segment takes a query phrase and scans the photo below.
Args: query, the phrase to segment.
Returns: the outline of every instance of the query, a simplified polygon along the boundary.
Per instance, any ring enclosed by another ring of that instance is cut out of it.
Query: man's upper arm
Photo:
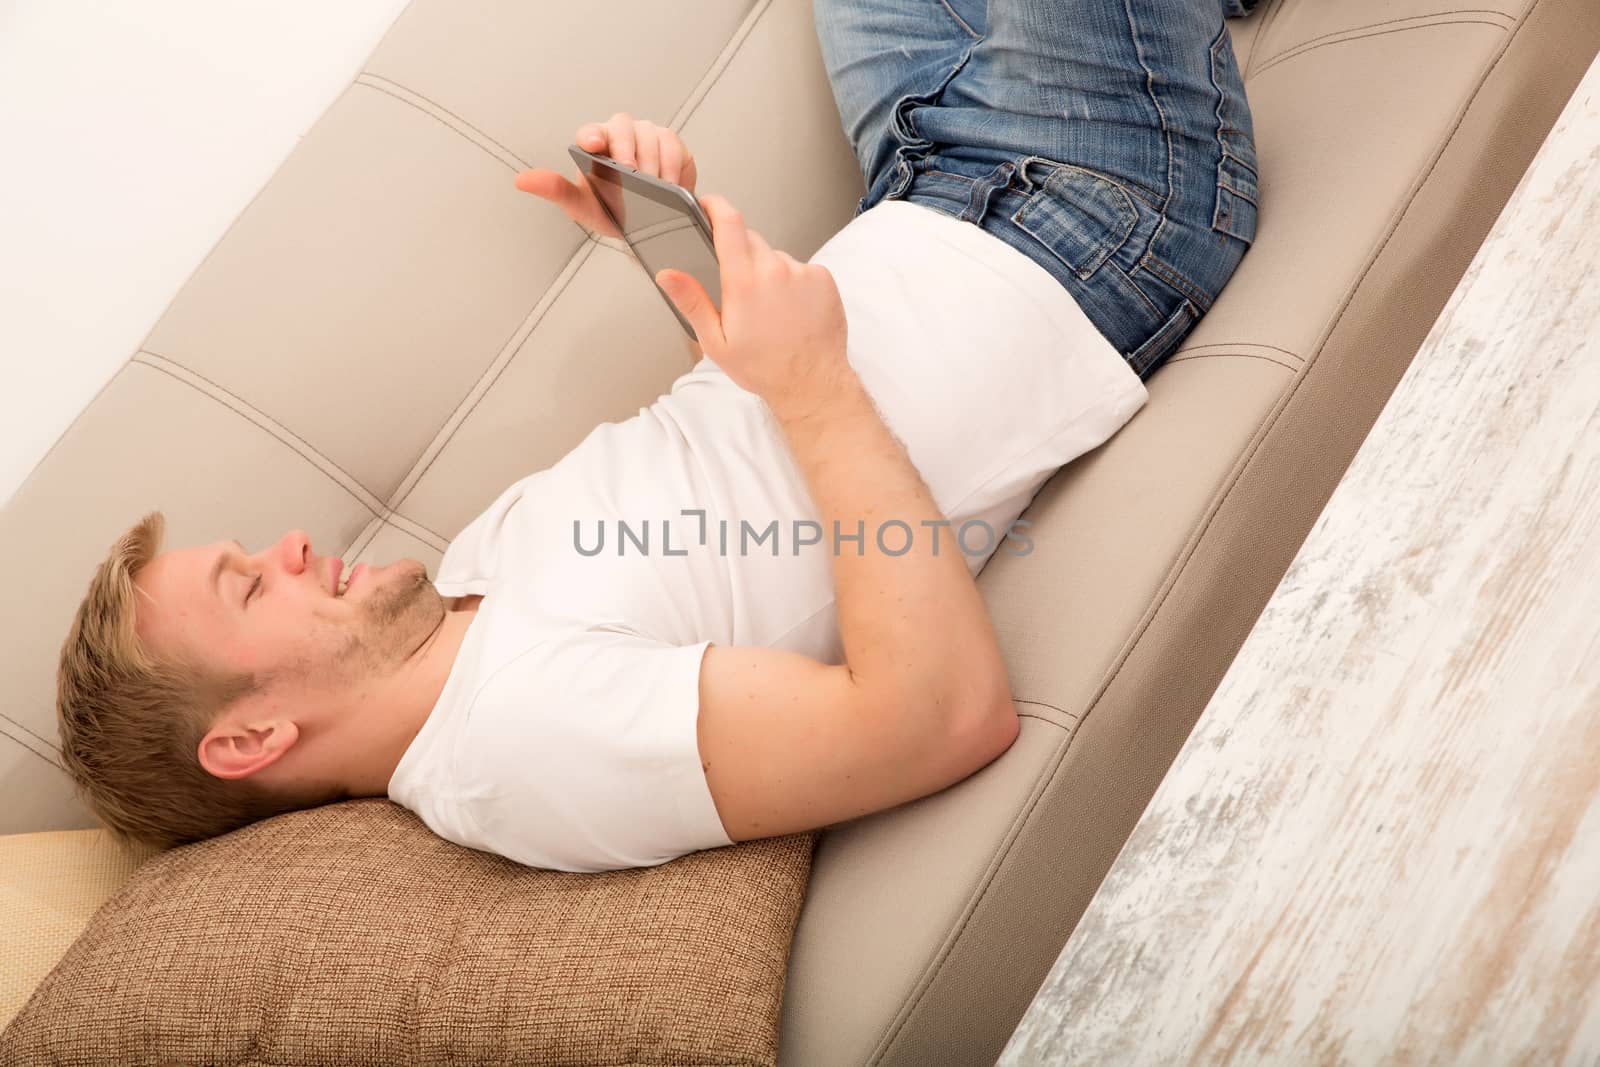
[[[997,708],[902,707],[891,694],[864,689],[847,669],[780,649],[711,644],[702,659],[699,680],[698,743],[707,783],[728,836],[735,841],[786,834],[840,822],[928,795],[962,779],[996,758],[1016,737],[1016,717]]]

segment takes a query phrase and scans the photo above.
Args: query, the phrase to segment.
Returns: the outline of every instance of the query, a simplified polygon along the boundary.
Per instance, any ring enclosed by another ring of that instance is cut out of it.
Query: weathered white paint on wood
[[[1543,1064],[1600,1062],[1600,532],[1600,62],[1582,83],[1361,449],[1001,1057],[1001,1064]]]

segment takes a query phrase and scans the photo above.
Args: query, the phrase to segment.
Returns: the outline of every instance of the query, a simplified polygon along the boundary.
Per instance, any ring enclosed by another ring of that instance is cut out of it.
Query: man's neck
[[[347,785],[352,797],[388,795],[388,786],[397,766],[435,708],[483,596],[471,596],[449,601],[445,617],[416,654],[412,668],[388,679],[385,692],[375,693],[371,708],[396,708],[396,714],[376,718],[371,724],[369,757]]]

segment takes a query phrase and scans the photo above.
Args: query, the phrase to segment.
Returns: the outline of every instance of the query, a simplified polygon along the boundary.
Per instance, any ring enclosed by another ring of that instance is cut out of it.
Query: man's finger
[[[659,144],[659,133],[653,124],[641,120],[634,128],[635,141],[636,167],[645,173],[659,176],[661,164]]]
[[[773,250],[766,240],[756,230],[746,228],[745,235],[750,251],[752,265],[757,267],[774,258]]]
[[[625,112],[617,112],[606,124],[609,135],[609,150],[610,158],[627,166],[637,166],[632,117]]]
[[[680,180],[684,170],[685,151],[682,143],[672,131],[666,129],[661,133],[659,144],[660,169],[659,174],[662,179],[673,183],[682,184]]]
[[[597,154],[602,154],[606,151],[609,141],[605,127],[597,123],[589,123],[579,127],[575,137],[575,143],[582,149]]]
[[[704,288],[696,279],[682,271],[669,268],[658,272],[655,280],[689,322],[703,351],[714,360],[725,346],[720,317]]]
[[[736,209],[724,198],[714,194],[701,199],[701,204],[712,224],[714,248],[720,265],[724,293],[733,285],[742,284],[749,277],[751,269],[750,254],[742,218]]]
[[[557,205],[572,221],[589,230],[605,236],[618,237],[618,232],[601,207],[586,180],[580,175],[577,185],[553,171],[532,169],[521,172],[515,178],[516,187],[520,190],[532,193]]]
[[[527,169],[516,175],[515,184],[518,189],[547,199],[566,209],[576,206],[582,200],[581,191],[577,186],[553,170],[543,169]]]

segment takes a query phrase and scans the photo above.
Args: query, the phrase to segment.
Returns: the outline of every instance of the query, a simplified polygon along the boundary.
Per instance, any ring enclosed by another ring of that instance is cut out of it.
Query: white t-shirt
[[[448,545],[434,582],[443,597],[484,594],[436,706],[397,765],[387,791],[444,838],[536,867],[585,872],[656,865],[693,851],[730,844],[705,780],[696,738],[699,666],[707,644],[774,646],[842,663],[828,554],[834,547],[778,425],[763,401],[734,384],[710,359],[702,359],[653,404],[623,422],[601,424],[559,462],[512,485]],[[969,523],[963,543],[974,574],[994,551],[1028,552],[1027,529],[1007,530],[1054,470],[1110,438],[1148,400],[1144,384],[1061,286],[1040,265],[973,225],[907,201],[888,201],[857,216],[811,258],[834,274],[848,318],[848,356],[884,421],[903,444],[951,527],[862,527],[868,552],[939,536],[941,551],[954,551],[957,528]],[[841,536],[839,551],[860,550]]]

